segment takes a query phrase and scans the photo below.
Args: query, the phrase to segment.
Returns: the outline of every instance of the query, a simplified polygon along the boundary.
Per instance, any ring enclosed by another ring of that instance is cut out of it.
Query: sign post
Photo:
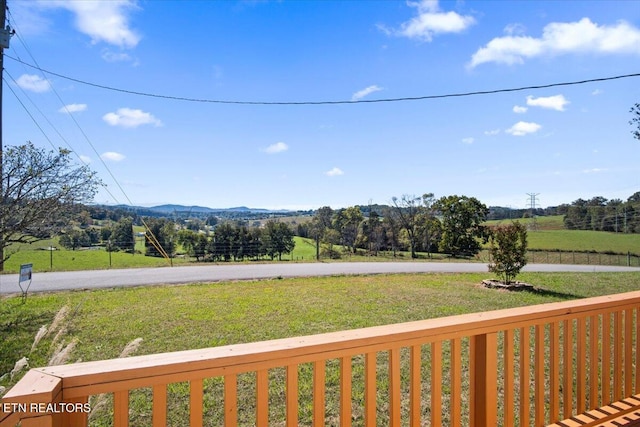
[[[27,297],[27,293],[32,281],[32,264],[30,263],[28,264],[22,264],[20,267],[19,282],[19,286],[22,292],[22,297],[24,303]],[[23,283],[27,283],[25,288],[23,288]]]

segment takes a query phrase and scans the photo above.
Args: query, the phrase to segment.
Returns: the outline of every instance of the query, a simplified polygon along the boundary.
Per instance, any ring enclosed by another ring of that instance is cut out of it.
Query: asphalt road
[[[34,273],[29,292],[37,292],[153,285],[260,279],[283,277],[299,277],[366,274],[447,272],[455,273],[476,272],[487,272],[487,265],[483,263],[396,262],[360,262],[348,263],[285,263],[238,265],[207,265],[149,268]],[[597,266],[591,265],[530,264],[526,266],[522,271],[535,272],[607,272],[640,271],[638,267]],[[0,275],[0,294],[21,293],[17,274]],[[23,288],[28,284],[23,281]]]

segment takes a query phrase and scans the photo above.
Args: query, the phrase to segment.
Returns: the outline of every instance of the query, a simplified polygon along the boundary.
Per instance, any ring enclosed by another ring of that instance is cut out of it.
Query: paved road
[[[394,262],[356,262],[352,263],[284,263],[237,265],[208,265],[129,269],[98,270],[66,272],[34,273],[29,292],[137,286],[147,285],[191,283],[219,281],[261,279],[280,277],[298,277],[367,274],[446,272],[458,273],[471,272],[487,272],[487,265],[483,263]],[[608,266],[546,264],[532,264],[526,266],[523,271],[536,272],[611,272],[634,271],[640,272],[640,268]],[[18,274],[0,275],[0,294],[19,293]]]

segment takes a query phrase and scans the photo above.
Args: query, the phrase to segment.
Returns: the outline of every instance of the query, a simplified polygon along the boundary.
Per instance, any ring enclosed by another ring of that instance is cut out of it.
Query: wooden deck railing
[[[107,393],[109,404],[102,414],[110,416],[115,427],[151,423],[155,426],[176,425],[308,425],[475,426],[543,426],[640,391],[640,375],[638,369],[640,291],[587,299],[464,315],[325,334],[170,353],[33,369],[1,399],[0,427],[13,426],[21,419],[22,426],[85,426],[88,421],[85,403],[95,407],[96,395]],[[44,411],[48,402],[56,412]],[[10,405],[16,412],[6,413]]]

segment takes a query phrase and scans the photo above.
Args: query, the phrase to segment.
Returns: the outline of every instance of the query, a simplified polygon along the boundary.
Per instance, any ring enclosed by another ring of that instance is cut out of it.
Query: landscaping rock
[[[495,289],[500,289],[512,291],[534,291],[535,287],[530,284],[518,281],[513,282],[508,285],[501,281],[496,279],[486,279],[482,281],[483,286],[488,288]]]

